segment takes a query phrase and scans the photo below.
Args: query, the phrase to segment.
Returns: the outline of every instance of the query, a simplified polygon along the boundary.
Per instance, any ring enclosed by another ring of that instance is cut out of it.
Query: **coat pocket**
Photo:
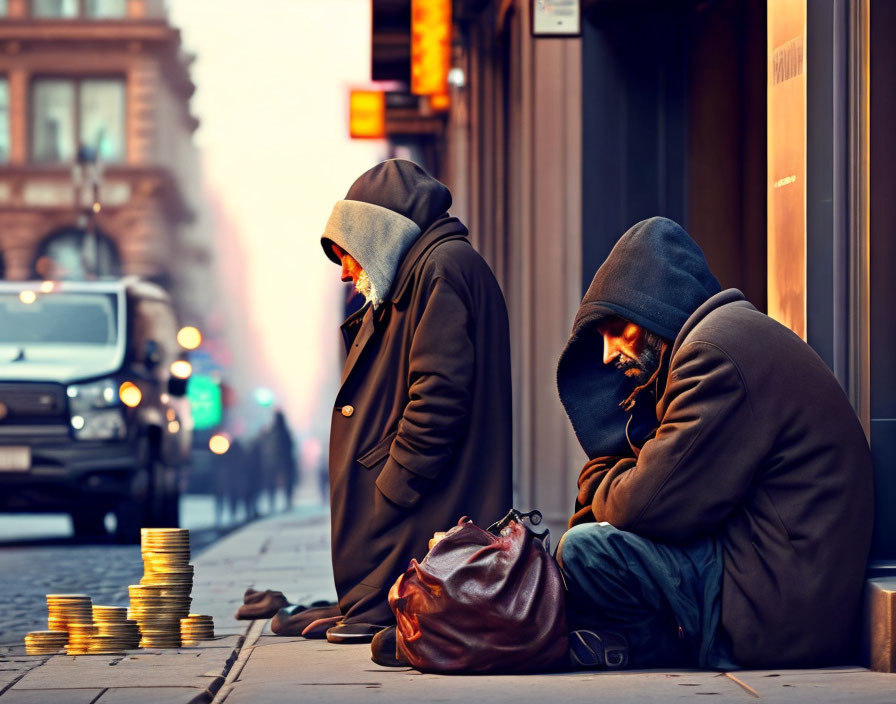
[[[393,431],[370,449],[356,459],[357,462],[369,470],[373,469],[382,463],[388,458],[392,444],[397,434],[397,431]]]

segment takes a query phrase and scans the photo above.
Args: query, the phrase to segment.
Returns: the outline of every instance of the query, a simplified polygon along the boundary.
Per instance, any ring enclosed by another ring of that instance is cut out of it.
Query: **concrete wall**
[[[530,32],[529,3],[493,3],[464,23],[467,85],[455,94],[455,107],[449,132],[448,177],[455,195],[455,211],[468,221],[474,246],[487,258],[504,290],[510,314],[515,433],[515,500],[518,508],[540,508],[558,538],[573,509],[576,477],[585,459],[557,396],[556,363],[568,337],[581,295],[581,139],[581,39],[534,39]]]

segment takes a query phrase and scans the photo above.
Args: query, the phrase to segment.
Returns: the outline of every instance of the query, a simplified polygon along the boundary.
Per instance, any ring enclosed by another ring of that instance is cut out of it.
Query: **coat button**
[[[350,405],[342,406],[341,412],[344,417],[349,417],[353,415],[354,411],[354,407]]]

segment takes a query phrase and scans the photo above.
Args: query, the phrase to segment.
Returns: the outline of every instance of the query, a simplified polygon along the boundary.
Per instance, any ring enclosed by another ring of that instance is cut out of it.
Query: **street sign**
[[[383,90],[353,89],[350,92],[350,137],[354,139],[380,139],[386,137],[385,120],[385,94]]]
[[[445,95],[448,91],[448,74],[451,68],[452,14],[452,0],[411,0],[411,92],[418,95]]]
[[[220,424],[222,417],[222,395],[219,382],[211,376],[203,374],[194,374],[189,380],[187,386],[187,397],[191,406],[194,424],[196,430],[208,430]]]

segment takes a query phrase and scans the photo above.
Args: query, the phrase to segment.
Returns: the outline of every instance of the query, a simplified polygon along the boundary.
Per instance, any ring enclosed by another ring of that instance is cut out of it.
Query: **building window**
[[[40,245],[34,264],[32,275],[42,279],[63,280],[82,280],[97,276],[103,277],[121,276],[122,270],[119,255],[114,243],[102,233],[95,233],[89,236],[80,228],[68,228],[51,234]]]
[[[84,17],[96,19],[112,19],[125,17],[127,13],[127,0],[32,0],[32,15],[36,17],[51,18],[71,18]],[[3,8],[6,4],[6,0],[0,0]]]
[[[37,79],[33,85],[32,155],[35,162],[49,163],[68,162],[74,159],[79,145],[85,145],[96,150],[101,161],[113,163],[123,161],[125,153],[125,81],[114,79]]]
[[[4,78],[0,78],[0,163],[6,163],[9,159],[9,143],[10,139],[9,118],[9,102],[8,81]]]
[[[73,18],[78,16],[79,6],[79,0],[32,0],[32,15],[36,17],[61,18]]]
[[[85,9],[86,17],[102,19],[112,19],[125,17],[127,12],[126,0],[86,0]]]

